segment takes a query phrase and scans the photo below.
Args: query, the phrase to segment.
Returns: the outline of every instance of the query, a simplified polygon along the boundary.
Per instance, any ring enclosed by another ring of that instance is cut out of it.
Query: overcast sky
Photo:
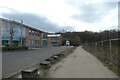
[[[64,30],[71,31],[82,31],[86,30],[93,31],[97,31],[109,29],[118,29],[118,1],[120,0],[0,0],[0,17],[4,17],[5,18],[14,20],[18,21],[23,20],[25,25],[26,24],[27,24],[45,31],[52,32],[60,31],[64,29]]]

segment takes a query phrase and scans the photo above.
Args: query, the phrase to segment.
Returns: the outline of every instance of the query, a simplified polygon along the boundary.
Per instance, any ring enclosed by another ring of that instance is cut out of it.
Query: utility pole
[[[20,44],[22,47],[22,33],[23,21],[21,19],[21,27],[20,25],[21,29],[21,33]]]

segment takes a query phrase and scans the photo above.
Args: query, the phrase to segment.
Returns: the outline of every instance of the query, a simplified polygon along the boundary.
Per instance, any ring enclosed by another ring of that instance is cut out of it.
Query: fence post
[[[110,52],[109,50],[110,57],[110,61],[112,64],[112,48],[111,43],[111,39],[109,39],[109,48]]]
[[[102,40],[101,42],[101,48],[102,52],[101,50],[102,54],[101,53],[102,57],[100,57],[104,59],[100,59],[104,62],[105,56],[104,58],[104,53],[103,46],[104,44]]]
[[[97,42],[95,42],[95,56],[97,56]]]
[[[95,54],[96,48],[95,50],[96,45],[94,41],[93,45],[94,43],[94,56]]]
[[[97,49],[97,42],[95,42],[95,52]]]

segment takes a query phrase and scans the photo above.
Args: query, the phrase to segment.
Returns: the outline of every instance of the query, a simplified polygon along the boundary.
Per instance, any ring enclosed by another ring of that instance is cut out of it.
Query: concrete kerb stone
[[[50,57],[54,59],[54,62],[57,62],[58,61],[60,57],[55,55],[54,56]]]
[[[64,55],[61,55],[62,52],[59,53],[52,56],[58,56],[60,58]]]
[[[68,55],[68,51],[64,51],[63,53],[65,57],[66,56]]]
[[[47,61],[43,61],[40,63],[40,67],[43,68],[47,69],[51,67],[51,62]]]
[[[58,56],[60,59],[61,55],[59,53],[53,56]]]
[[[37,77],[41,78],[45,78],[43,77],[46,75],[50,68],[46,68],[40,65],[39,68],[38,73],[39,71],[39,76]]]
[[[64,56],[65,54],[64,53],[60,53],[60,55]]]
[[[40,73],[41,72],[39,76],[40,78],[44,78],[47,74],[47,73],[50,69],[52,66],[53,65],[58,61],[62,59],[63,58],[65,57],[62,57],[66,55],[65,54],[61,52],[57,54],[55,54],[52,56],[46,59],[40,63],[40,67],[42,68],[39,68]],[[47,66],[47,64],[49,64],[50,62],[50,65]]]
[[[54,59],[51,57],[44,60],[47,61],[51,62],[51,64],[54,63]]]
[[[52,56],[53,59],[58,59],[60,57],[58,56]]]
[[[22,78],[37,78],[38,74],[38,68],[31,68],[21,71]]]

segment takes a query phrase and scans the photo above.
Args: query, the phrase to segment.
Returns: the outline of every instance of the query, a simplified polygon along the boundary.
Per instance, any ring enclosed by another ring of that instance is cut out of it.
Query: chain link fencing
[[[97,42],[87,43],[83,44],[83,48],[95,56],[102,62],[105,64],[103,65],[109,66],[107,67],[114,71],[120,75],[120,46],[119,41],[120,43],[120,38],[115,38],[117,39],[111,39]]]

